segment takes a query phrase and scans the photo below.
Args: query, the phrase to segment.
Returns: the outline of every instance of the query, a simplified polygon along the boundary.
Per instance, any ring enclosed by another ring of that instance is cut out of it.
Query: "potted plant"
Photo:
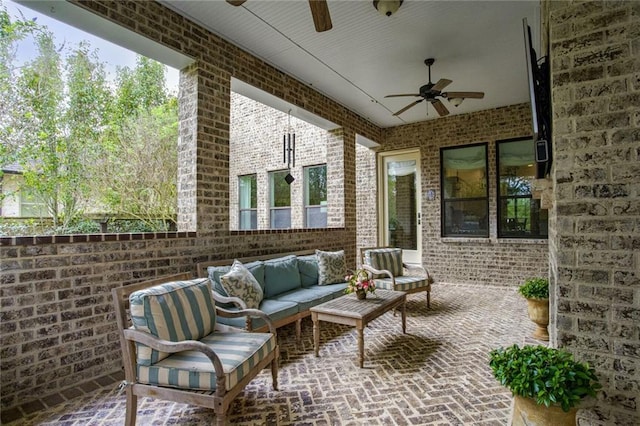
[[[507,348],[494,349],[490,353],[490,366],[496,379],[514,394],[514,403],[512,425],[551,425],[555,426],[568,425],[575,425],[577,406],[586,396],[594,396],[601,387],[594,370],[585,363],[576,362],[571,354],[563,350],[540,345],[519,347],[514,345]]]
[[[358,269],[351,275],[345,277],[348,285],[344,292],[348,294],[354,292],[355,292],[358,299],[365,299],[367,292],[375,293],[375,284],[368,271],[364,269]]]
[[[538,340],[549,341],[549,336],[547,328],[549,321],[549,284],[548,279],[544,278],[535,277],[526,280],[524,284],[519,287],[518,292],[527,299],[528,311],[529,318],[538,326],[532,336]]]

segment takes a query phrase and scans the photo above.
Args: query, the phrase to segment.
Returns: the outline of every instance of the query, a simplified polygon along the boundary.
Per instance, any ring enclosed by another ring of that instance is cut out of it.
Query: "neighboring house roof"
[[[4,165],[1,167],[1,171],[5,173],[12,174],[21,174],[23,173],[23,169],[18,163],[14,163],[12,164]]]

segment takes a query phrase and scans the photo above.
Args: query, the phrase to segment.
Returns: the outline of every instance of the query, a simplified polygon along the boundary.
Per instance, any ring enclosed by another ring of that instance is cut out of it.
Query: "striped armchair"
[[[408,293],[413,293],[425,291],[427,296],[427,307],[430,308],[430,298],[431,286],[433,280],[427,269],[419,265],[413,265],[407,264],[402,261],[402,249],[398,248],[384,247],[370,247],[360,249],[362,268],[371,273],[375,281],[376,287],[390,290],[401,291]]]
[[[277,390],[278,347],[276,333],[267,315],[258,310],[252,309],[231,312],[215,306],[208,278],[191,280],[189,274],[180,274],[161,279],[116,288],[112,290],[124,361],[125,379],[122,385],[127,391],[126,425],[136,425],[137,396],[147,396],[208,407],[215,411],[217,426],[225,425],[227,411],[232,401],[261,370],[270,365],[274,390]],[[217,316],[238,317],[247,315],[259,317],[269,325],[269,332],[259,333],[247,332],[219,324],[216,320]]]

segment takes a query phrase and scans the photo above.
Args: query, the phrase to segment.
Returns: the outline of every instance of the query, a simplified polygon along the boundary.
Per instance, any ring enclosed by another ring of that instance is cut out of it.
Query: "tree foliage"
[[[53,220],[56,233],[71,232],[73,223],[81,219],[86,211],[112,216],[125,215],[138,219],[154,229],[166,229],[165,223],[174,219],[177,201],[177,98],[168,95],[165,86],[165,66],[148,58],[138,56],[135,69],[118,68],[114,86],[110,83],[98,53],[85,42],[67,49],[56,46],[53,35],[44,27],[22,17],[13,21],[3,7],[0,11],[0,86],[4,94],[0,99],[0,136],[3,142],[0,152],[0,166],[19,164],[22,170],[24,187],[45,204]],[[37,56],[27,63],[18,64],[16,60],[17,44],[32,36],[37,48]]]

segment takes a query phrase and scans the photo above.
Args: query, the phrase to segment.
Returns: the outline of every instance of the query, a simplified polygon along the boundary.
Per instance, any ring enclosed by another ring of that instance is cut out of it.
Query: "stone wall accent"
[[[385,129],[385,138],[378,152],[391,151],[402,149],[419,148],[421,154],[422,230],[423,264],[428,267],[437,282],[447,283],[451,282],[515,286],[522,283],[524,279],[535,276],[548,276],[548,245],[546,240],[497,239],[496,161],[496,141],[526,136],[531,134],[530,110],[528,104],[521,104],[462,115],[452,116]],[[489,224],[490,228],[490,238],[441,238],[440,148],[464,145],[488,141]],[[436,196],[434,200],[427,200],[426,192],[434,189]]]
[[[593,424],[640,424],[640,113],[640,3],[631,1],[606,2],[602,1],[550,1],[548,20],[552,74],[553,129],[553,150],[555,161],[552,176],[555,200],[550,229],[550,266],[551,272],[552,344],[570,350],[576,357],[593,365],[604,387],[598,396],[594,409],[582,414]]]

